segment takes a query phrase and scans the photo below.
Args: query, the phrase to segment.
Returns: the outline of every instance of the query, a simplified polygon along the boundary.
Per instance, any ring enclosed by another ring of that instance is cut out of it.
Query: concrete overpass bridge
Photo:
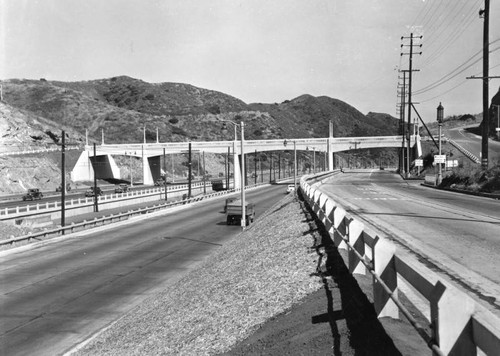
[[[90,145],[85,145],[85,150],[81,155],[71,174],[73,181],[92,181],[95,173],[97,178],[115,178],[120,179],[120,171],[112,156],[125,156],[141,158],[143,162],[143,184],[151,184],[161,176],[161,156],[171,154],[188,153],[189,142],[193,151],[207,152],[223,154],[232,153],[234,158],[235,186],[239,186],[241,177],[240,160],[238,158],[241,153],[241,141],[199,141],[185,142],[106,144],[96,145],[94,154],[94,147]],[[333,156],[334,152],[340,152],[360,149],[392,147],[402,147],[402,136],[343,137],[343,138],[333,137],[330,131],[330,136],[325,138],[251,140],[244,140],[243,149],[244,154],[259,152],[276,151],[307,151],[326,152],[328,156],[328,170],[334,170]],[[411,146],[416,148],[419,156],[421,154],[420,135],[410,137]]]

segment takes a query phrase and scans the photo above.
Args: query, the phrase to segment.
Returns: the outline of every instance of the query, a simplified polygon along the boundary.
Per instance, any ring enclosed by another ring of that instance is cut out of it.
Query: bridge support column
[[[148,157],[143,155],[142,158],[143,181],[144,186],[145,185],[150,185],[154,184],[154,181],[152,169],[152,162],[155,162],[157,158],[158,162],[159,162],[159,156],[155,157]]]
[[[89,151],[83,151],[71,173],[71,179],[74,181],[92,181],[95,174],[98,179],[103,179],[110,178],[121,179],[120,170],[113,158],[110,154],[99,155],[94,157]]]
[[[77,161],[71,172],[71,179],[73,182],[84,181],[92,181],[94,176],[94,171],[89,157],[91,152],[87,151],[83,151]]]
[[[142,161],[143,159],[143,184],[148,185],[152,185],[157,179],[161,178],[161,156],[153,156],[151,157],[143,156]]]
[[[329,136],[327,142],[328,163],[328,170],[331,171],[335,168],[334,166],[334,162],[333,158],[334,158],[332,146],[333,132],[333,124],[330,120],[329,125]]]
[[[328,170],[331,171],[335,168],[334,165],[334,155],[331,149],[329,149],[328,154]]]
[[[240,190],[241,184],[242,175],[241,174],[241,169],[240,158],[241,156],[236,153],[233,154],[234,180],[234,189],[236,190]]]

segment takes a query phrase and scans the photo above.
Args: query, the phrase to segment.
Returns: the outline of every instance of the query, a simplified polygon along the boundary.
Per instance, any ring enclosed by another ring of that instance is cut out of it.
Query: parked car
[[[154,183],[155,186],[162,186],[166,183],[165,182],[164,178],[158,178]]]
[[[37,188],[31,188],[33,189],[28,189],[27,193],[22,197],[23,201],[30,200],[32,201],[37,199],[41,200],[43,196],[42,192]]]
[[[126,184],[120,184],[115,187],[115,193],[124,193],[129,191],[129,186]]]
[[[93,197],[95,195],[94,191],[94,187],[90,187],[85,193],[85,196],[88,197]],[[97,187],[96,190],[98,196],[102,195],[103,193],[100,187]]]
[[[293,184],[289,184],[287,187],[287,193],[290,193],[295,191],[295,185]]]

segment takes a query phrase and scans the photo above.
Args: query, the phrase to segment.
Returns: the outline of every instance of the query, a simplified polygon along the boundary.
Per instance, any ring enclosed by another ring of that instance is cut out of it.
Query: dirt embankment
[[[154,355],[158,354],[177,355],[296,355],[423,355],[429,353],[425,345],[406,322],[395,320],[380,320],[376,318],[372,304],[360,288],[371,288],[371,277],[362,277],[359,282],[349,274],[340,255],[304,207],[289,195],[256,222],[253,226],[225,245],[210,258],[174,285],[151,298],[78,350],[76,355],[118,355],[129,354]],[[394,338],[388,336],[387,329]]]

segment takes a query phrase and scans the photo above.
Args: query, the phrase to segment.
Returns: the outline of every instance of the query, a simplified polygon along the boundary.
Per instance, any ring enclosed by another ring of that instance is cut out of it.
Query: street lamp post
[[[438,127],[439,147],[439,156],[441,156],[442,149],[441,142],[442,141],[441,136],[441,132],[443,120],[444,109],[442,105],[441,106],[441,102],[437,108],[437,115]],[[440,185],[442,180],[442,168],[441,163],[438,163],[438,168],[437,185]]]
[[[315,151],[315,147],[313,147],[313,172],[316,173],[316,164]]]
[[[297,141],[293,140],[294,150],[294,188],[294,192],[295,198],[297,195],[297,155],[296,146],[296,142]],[[286,148],[288,142],[286,141],[288,140],[284,140],[283,144]]]
[[[230,120],[223,120],[224,122],[221,131],[226,134],[227,128],[226,122],[229,122],[233,124],[235,128],[235,141],[236,139],[236,127],[239,126],[241,130],[241,175],[240,179],[241,199],[241,212],[242,210],[241,227],[243,231],[246,226],[246,217],[245,194],[245,167],[244,144],[244,122],[242,121],[238,124]]]

